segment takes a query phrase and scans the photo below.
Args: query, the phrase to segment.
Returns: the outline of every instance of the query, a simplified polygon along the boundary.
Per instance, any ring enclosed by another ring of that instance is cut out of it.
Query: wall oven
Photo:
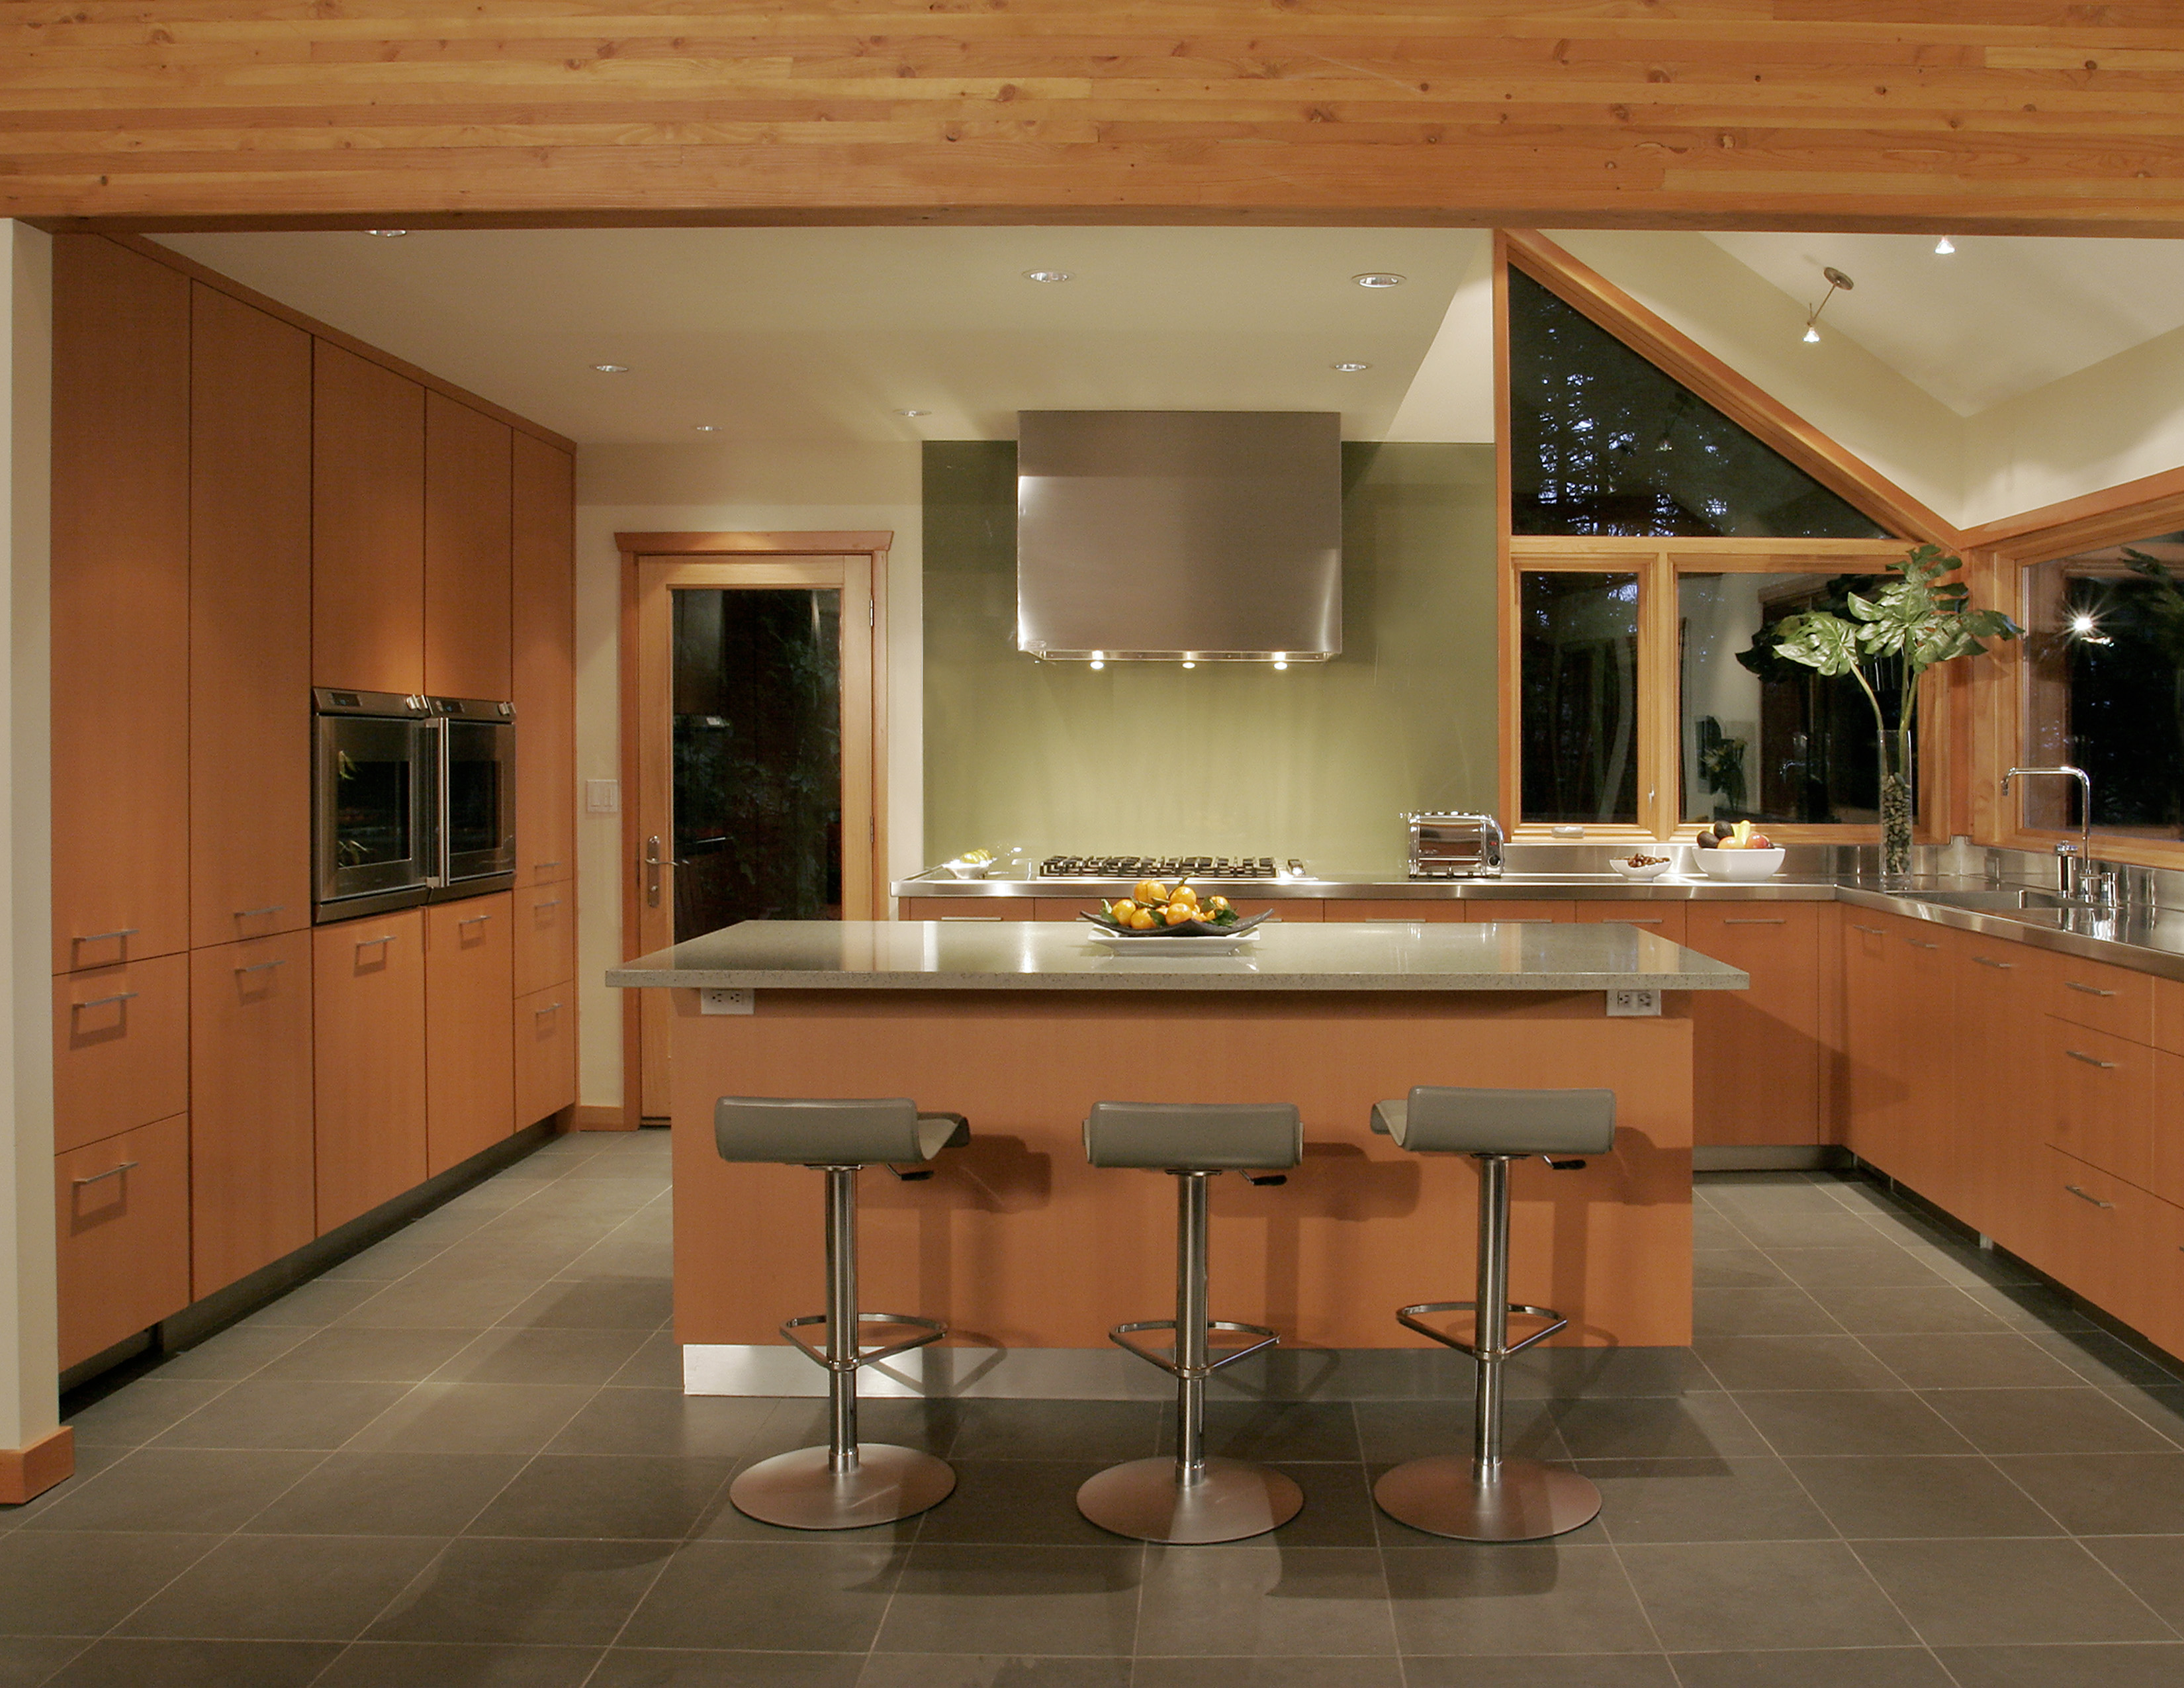
[[[314,850],[315,918],[321,922],[382,912],[426,901],[435,874],[437,780],[431,746],[434,729],[424,697],[323,688],[315,690]]]
[[[430,896],[433,901],[480,894],[512,888],[516,859],[515,829],[515,724],[512,704],[504,701],[435,697],[429,699],[437,772],[437,855]]]

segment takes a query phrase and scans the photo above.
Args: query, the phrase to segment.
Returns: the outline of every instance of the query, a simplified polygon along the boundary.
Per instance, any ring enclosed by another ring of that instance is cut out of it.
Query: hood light
[[[1289,666],[1286,652],[1277,652],[1273,658],[1273,666],[1278,671],[1285,671]]]

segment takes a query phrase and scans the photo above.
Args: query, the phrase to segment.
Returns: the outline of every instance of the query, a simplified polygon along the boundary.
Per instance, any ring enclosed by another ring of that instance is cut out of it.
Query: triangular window
[[[1513,265],[1508,270],[1508,300],[1513,532],[1520,535],[1856,538],[1886,538],[1887,531]]]

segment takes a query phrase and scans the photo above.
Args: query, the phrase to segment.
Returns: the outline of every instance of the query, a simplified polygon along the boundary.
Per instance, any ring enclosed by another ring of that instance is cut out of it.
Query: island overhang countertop
[[[1167,939],[1144,953],[1114,954],[1091,943],[1095,930],[1084,922],[754,922],[724,928],[633,960],[606,973],[609,986],[627,988],[841,989],[1535,992],[1741,990],[1751,983],[1747,973],[1649,933],[1613,924],[1478,923],[1264,923],[1244,954],[1177,954]]]

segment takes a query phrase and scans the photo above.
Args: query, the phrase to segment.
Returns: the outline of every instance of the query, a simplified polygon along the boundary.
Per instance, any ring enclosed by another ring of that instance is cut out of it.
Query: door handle
[[[2064,1187],[2070,1193],[2103,1210],[2113,1210],[2114,1204],[2092,1195],[2076,1184],[2067,1184]]]
[[[471,924],[487,922],[493,916],[489,913],[482,913],[464,918],[457,922],[459,928]]]
[[[1886,936],[1885,929],[1879,928],[1852,922],[1850,929],[1877,936]]]
[[[242,919],[270,915],[284,911],[287,905],[274,905],[235,911],[234,918]]]
[[[2118,991],[2101,988],[2072,980],[2064,980],[2066,988],[2075,991],[2098,997],[2111,998],[2118,994]]]
[[[1986,956],[1975,955],[1970,958],[1975,963],[1998,970],[2014,970],[2016,964],[2006,962]]]
[[[1721,923],[1726,925],[1779,926],[1786,924],[1786,917],[1725,917]],[[1876,930],[1873,928],[1859,928],[1860,930]]]
[[[100,1173],[71,1178],[73,1187],[81,1188],[122,1175],[140,1165],[139,1162],[132,1160],[125,1162]]]
[[[646,894],[649,907],[660,907],[662,886],[661,869],[687,866],[687,862],[678,859],[663,858],[660,854],[661,838],[655,834],[648,838],[643,864],[647,871]]]
[[[395,933],[356,940],[355,946],[357,950],[380,945],[391,945],[395,940]]]
[[[1905,941],[1913,947],[1926,950],[1936,950],[1941,946],[1936,943],[1924,942],[1911,939],[1907,936]]]
[[[70,1005],[72,1011],[125,1002],[136,998],[141,993],[135,991],[127,991],[87,1000],[75,1002]]]
[[[533,905],[533,913],[560,906],[561,899],[556,899],[539,902]]]
[[[2113,1070],[2117,1063],[2100,1059],[2092,1055],[2073,1049],[2066,1049],[2064,1052],[2071,1058],[2092,1067],[2104,1070]]]

